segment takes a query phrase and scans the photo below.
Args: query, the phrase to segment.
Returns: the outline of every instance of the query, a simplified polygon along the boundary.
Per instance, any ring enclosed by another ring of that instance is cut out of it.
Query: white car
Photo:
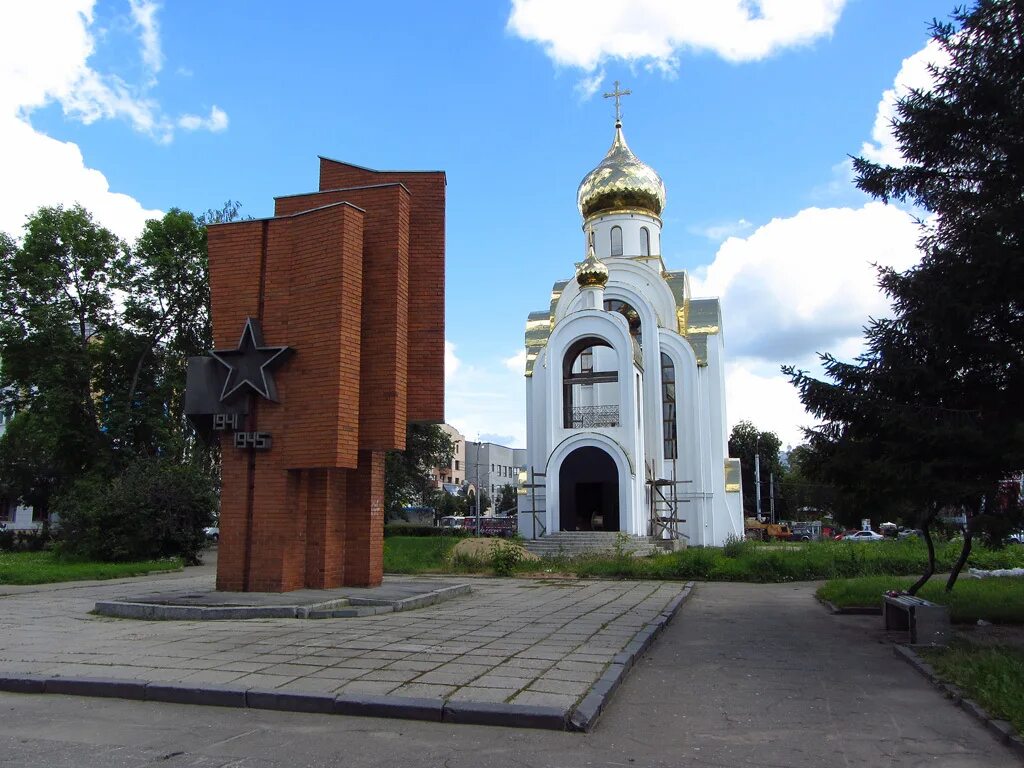
[[[886,538],[882,535],[871,530],[863,530],[847,535],[844,538],[845,541],[881,541]]]

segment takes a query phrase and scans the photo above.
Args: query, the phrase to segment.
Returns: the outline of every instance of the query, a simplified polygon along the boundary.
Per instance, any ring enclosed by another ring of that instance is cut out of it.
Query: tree
[[[933,37],[949,56],[949,64],[932,68],[933,88],[913,91],[898,102],[892,127],[905,163],[884,167],[861,158],[854,159],[858,187],[881,200],[910,203],[932,214],[921,220],[921,264],[903,273],[880,268],[880,285],[892,301],[894,318],[872,320],[866,330],[866,351],[851,364],[823,354],[826,381],[786,367],[806,407],[823,422],[808,437],[826,459],[828,471],[839,485],[859,488],[883,506],[919,521],[931,554],[928,570],[910,591],[916,592],[934,570],[933,547],[927,530],[941,508],[965,508],[970,514],[963,551],[946,587],[951,589],[970,552],[973,533],[996,517],[1020,516],[1019,503],[996,504],[1003,481],[1024,466],[1024,432],[1019,397],[1024,388],[1024,120],[1024,7],[1012,0],[979,0],[973,8],[956,10],[950,23],[933,23]]]
[[[386,456],[385,473],[385,510],[389,517],[396,517],[403,507],[412,504],[427,503],[433,499],[434,488],[430,470],[440,466],[451,466],[455,446],[450,437],[437,425],[410,424],[407,429],[405,451],[389,451]]]
[[[518,501],[515,487],[510,484],[501,486],[495,509],[497,514],[511,514],[517,509]]]
[[[0,443],[0,481],[11,496],[29,501],[46,511],[52,494],[69,480],[111,460],[110,441],[103,428],[98,405],[109,394],[97,388],[95,375],[100,356],[102,334],[113,327],[115,272],[127,249],[110,231],[98,226],[82,206],[42,208],[29,218],[23,243],[19,246],[8,236],[0,240],[0,345],[3,364],[0,378],[3,406],[16,414]]]
[[[784,473],[779,454],[782,442],[774,432],[761,431],[751,422],[745,420],[737,423],[731,431],[728,446],[730,456],[741,460],[744,516],[753,517],[756,513],[756,501],[758,489],[755,480],[755,457],[760,456],[762,514],[767,514],[769,507],[769,477],[773,472],[777,483],[781,480]]]

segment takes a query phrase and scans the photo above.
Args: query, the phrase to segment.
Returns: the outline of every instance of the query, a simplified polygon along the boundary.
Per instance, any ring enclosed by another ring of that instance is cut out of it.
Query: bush
[[[48,524],[39,529],[21,530],[0,530],[0,552],[17,552],[21,551],[36,552],[43,550],[51,540],[50,530]]]
[[[110,479],[95,474],[81,478],[55,500],[54,509],[60,518],[59,545],[60,553],[107,562],[139,561],[180,555],[189,564],[199,563],[199,551],[205,544],[204,527],[211,524],[216,508],[216,496],[209,478],[195,467],[156,460],[144,460],[131,465],[121,476]]]
[[[489,555],[491,564],[497,576],[511,576],[515,571],[516,567],[524,558],[524,550],[520,545],[495,539],[491,544]]]

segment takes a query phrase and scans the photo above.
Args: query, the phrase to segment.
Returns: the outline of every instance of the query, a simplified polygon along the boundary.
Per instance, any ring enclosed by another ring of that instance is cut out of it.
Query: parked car
[[[861,530],[845,535],[843,540],[848,541],[881,541],[887,538],[882,535],[873,531],[867,530]]]
[[[1024,531],[1018,531],[1013,533],[1012,533],[1007,536],[1007,543],[1014,544],[1024,544]]]
[[[205,527],[204,532],[208,541],[215,542],[215,543],[219,541],[219,526],[212,526],[210,527]]]
[[[898,532],[898,539],[902,540],[902,539],[922,537],[924,533],[919,529],[906,529]]]

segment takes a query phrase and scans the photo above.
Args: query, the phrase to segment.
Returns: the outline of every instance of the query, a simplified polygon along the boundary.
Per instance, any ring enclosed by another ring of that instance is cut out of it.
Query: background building
[[[445,490],[450,493],[455,494],[461,493],[464,484],[467,480],[465,469],[466,465],[466,444],[464,436],[452,425],[445,423],[440,425],[441,429],[450,437],[453,442],[454,451],[451,465],[446,467],[438,467],[431,470],[431,474],[435,488]]]
[[[516,490],[519,484],[518,479],[519,470],[525,466],[526,458],[526,450],[512,448],[489,442],[467,442],[465,445],[466,477],[471,486],[484,489],[492,502],[489,509],[493,511],[495,503],[499,497],[503,486],[511,486]]]

